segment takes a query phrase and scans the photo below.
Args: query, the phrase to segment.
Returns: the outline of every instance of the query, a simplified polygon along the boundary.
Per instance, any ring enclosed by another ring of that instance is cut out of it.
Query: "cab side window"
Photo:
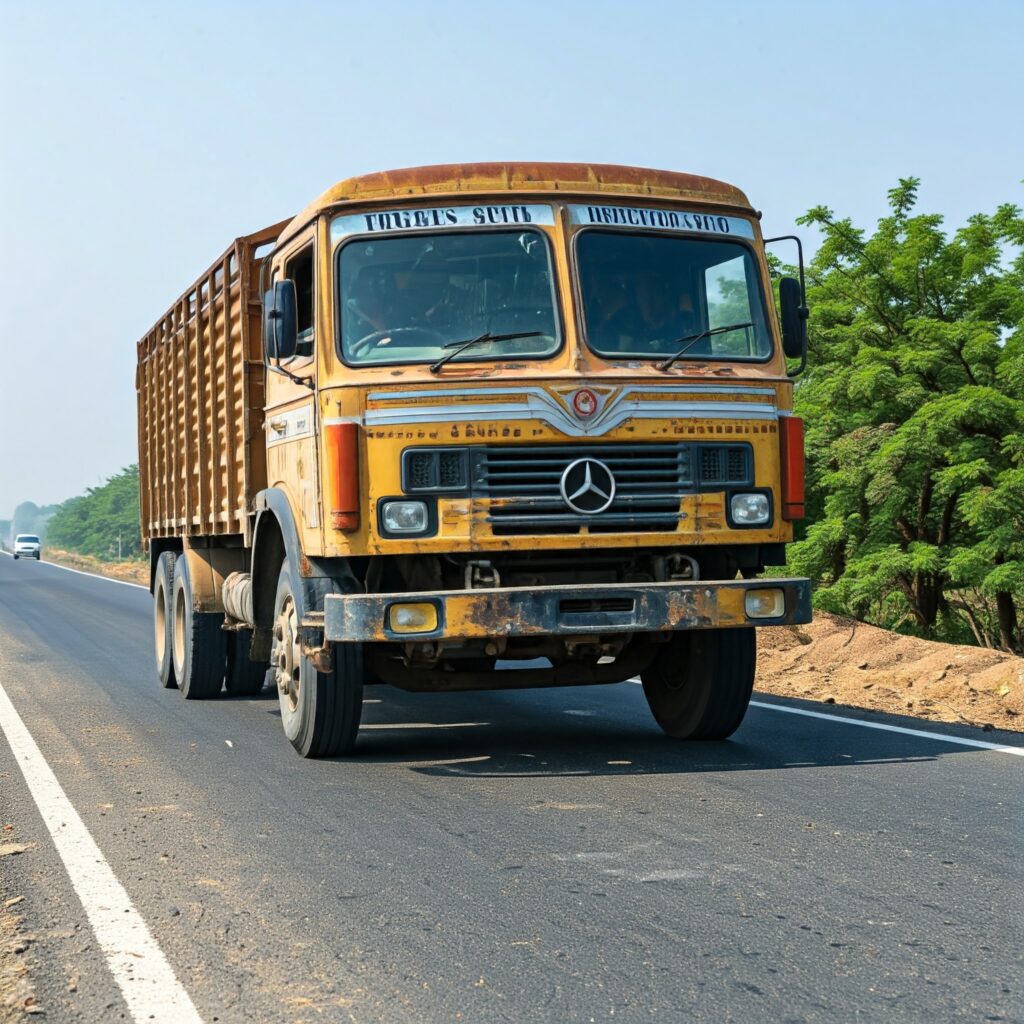
[[[312,357],[314,348],[314,246],[310,244],[286,262],[284,276],[294,282],[296,297],[297,329],[297,356],[302,357]]]

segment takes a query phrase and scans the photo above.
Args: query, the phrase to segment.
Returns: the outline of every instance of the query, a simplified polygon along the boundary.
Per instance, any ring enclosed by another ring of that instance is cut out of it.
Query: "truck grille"
[[[748,444],[664,443],[543,445],[491,445],[472,447],[472,494],[492,499],[489,517],[494,534],[558,533],[575,534],[585,525],[591,533],[664,532],[678,529],[680,497],[693,491],[752,485],[752,450]],[[599,460],[608,467],[616,481],[615,498],[607,510],[595,515],[581,515],[568,508],[560,493],[560,482],[567,465],[583,457]]]

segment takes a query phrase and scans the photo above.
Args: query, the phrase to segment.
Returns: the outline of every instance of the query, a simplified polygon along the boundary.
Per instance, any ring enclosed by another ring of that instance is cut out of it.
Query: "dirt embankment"
[[[812,625],[761,630],[759,635],[757,688],[763,692],[920,717],[924,719],[1024,731],[1024,659],[989,649],[939,643],[909,637],[839,616],[818,612]]]

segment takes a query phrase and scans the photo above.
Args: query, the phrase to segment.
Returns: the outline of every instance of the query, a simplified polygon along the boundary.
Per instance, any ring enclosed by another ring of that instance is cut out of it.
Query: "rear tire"
[[[178,556],[174,571],[172,647],[175,674],[180,692],[187,700],[212,698],[219,694],[225,680],[227,655],[226,634],[221,628],[224,618],[223,613],[204,613],[195,610],[186,557]]]
[[[303,757],[326,757],[350,753],[354,748],[361,718],[363,689],[363,661],[361,644],[336,643],[333,648],[333,671],[327,674],[317,672],[310,660],[302,655],[298,635],[298,625],[305,611],[292,591],[290,571],[286,560],[281,570],[275,600],[271,666],[278,692],[283,728],[294,749]]]
[[[644,692],[653,716],[666,734],[674,738],[694,740],[722,740],[732,734],[741,724],[750,701],[756,670],[756,639],[753,627],[678,632],[641,676]]]
[[[225,689],[230,696],[253,696],[259,694],[263,688],[269,666],[267,662],[254,662],[249,659],[249,652],[252,636],[252,630],[242,629],[228,633],[227,656],[227,667],[225,681]]]
[[[177,688],[177,680],[174,669],[172,648],[173,620],[173,581],[176,556],[174,552],[166,551],[158,557],[154,579],[154,645],[157,670],[161,685],[165,688]]]

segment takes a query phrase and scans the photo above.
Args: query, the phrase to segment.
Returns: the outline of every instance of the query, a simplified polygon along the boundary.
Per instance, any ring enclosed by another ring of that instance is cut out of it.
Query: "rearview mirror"
[[[803,305],[800,282],[794,278],[784,276],[779,283],[780,312],[784,353],[788,358],[803,359],[806,353],[806,330],[807,308]]]
[[[264,350],[268,363],[285,361],[295,356],[297,345],[297,328],[296,299],[294,282],[288,279],[274,282],[271,288],[264,294],[264,315],[263,320]]]

